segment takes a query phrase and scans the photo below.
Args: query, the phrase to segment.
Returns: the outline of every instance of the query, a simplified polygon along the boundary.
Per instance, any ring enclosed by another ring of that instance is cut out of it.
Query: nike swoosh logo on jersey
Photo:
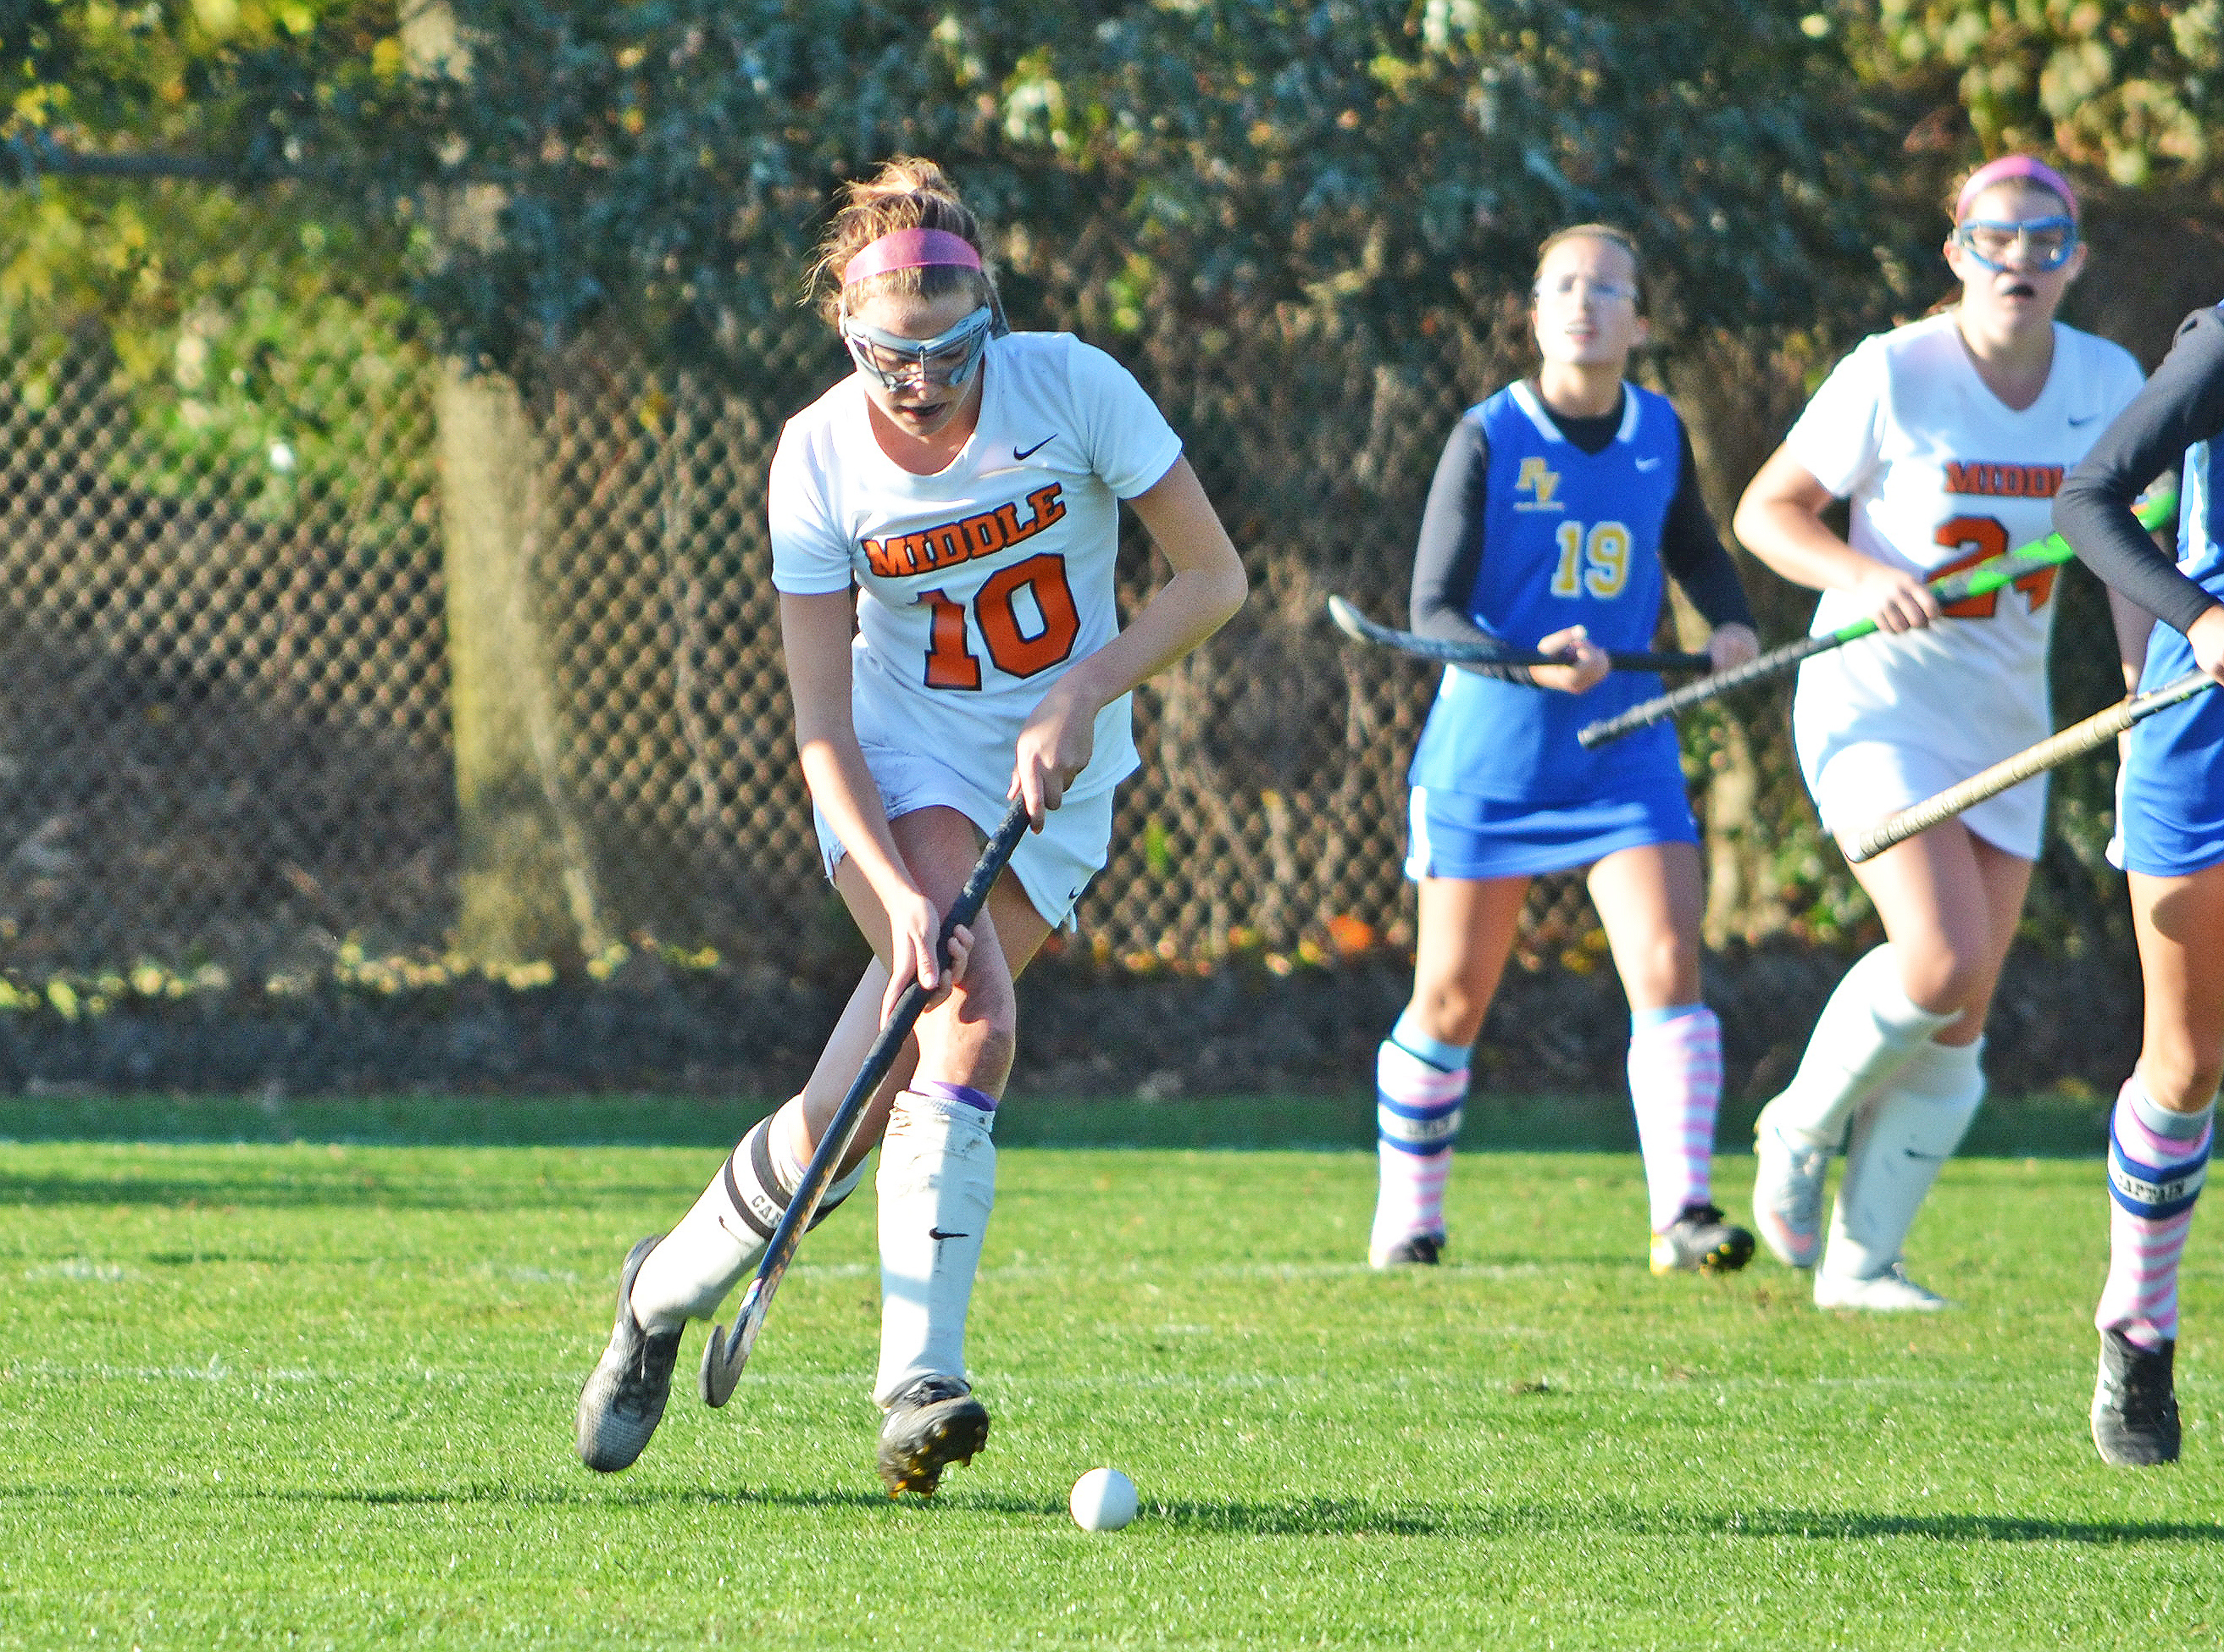
[[[1655,469],[1664,461],[1659,457],[1656,457],[1652,458],[1641,458],[1635,461],[1636,469],[1641,472],[1649,471]]]
[[[2072,427],[2078,427],[2091,422],[2100,415],[2096,413],[2080,417],[2072,416],[2068,418],[2066,422]]]
[[[1022,450],[1015,445],[1013,450],[1014,462],[1023,462],[1052,440],[1056,439],[1057,433],[1053,432],[1052,437],[1043,438],[1033,445]]]

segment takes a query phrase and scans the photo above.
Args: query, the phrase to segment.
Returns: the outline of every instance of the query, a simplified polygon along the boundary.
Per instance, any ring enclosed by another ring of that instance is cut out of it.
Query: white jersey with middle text
[[[990,340],[984,356],[982,404],[975,432],[951,464],[932,476],[912,475],[887,457],[871,432],[862,381],[853,374],[787,423],[770,470],[769,509],[775,588],[792,595],[860,590],[853,655],[853,716],[861,745],[926,756],[1002,791],[1026,719],[1070,663],[1103,647],[1119,630],[1115,591],[1119,501],[1147,491],[1178,459],[1182,445],[1148,395],[1112,357],[1067,334],[1014,333]],[[1093,758],[1068,794],[1077,800],[1104,793],[1138,766],[1125,696],[1097,716]]]
[[[2056,323],[2052,369],[2038,400],[2020,412],[2006,407],[1981,380],[1949,311],[1864,340],[1827,378],[1785,439],[1786,450],[1827,489],[1850,503],[1849,543],[1866,555],[1930,580],[2043,539],[2050,533],[2051,501],[2063,477],[2142,385],[2138,363],[2119,345]],[[2007,590],[1948,608],[1950,618],[1900,635],[1874,634],[1804,663],[1794,705],[1794,744],[1827,829],[1836,834],[1869,823],[1993,764],[2052,732],[2045,664],[2057,575],[2048,569]],[[2044,826],[2044,782],[2029,782],[1963,817],[1979,835],[2018,854],[2035,855]],[[1850,592],[1824,591],[1813,617],[1812,634],[1825,634],[1864,616]]]

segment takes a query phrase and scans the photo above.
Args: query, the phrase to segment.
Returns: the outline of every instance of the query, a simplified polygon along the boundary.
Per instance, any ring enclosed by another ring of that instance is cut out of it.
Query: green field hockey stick
[[[2215,679],[2196,669],[2147,694],[2133,696],[1994,765],[1974,776],[1892,816],[1864,833],[1847,855],[1850,861],[1861,863],[1924,830],[2066,760],[2100,747],[2145,718],[2215,686]]]
[[[869,1100],[894,1065],[932,994],[915,978],[902,992],[825,1131],[774,1233],[739,1307],[730,1334],[715,1324],[704,1350],[699,1386],[703,1399],[714,1408],[729,1400],[763,1326],[772,1300],[838,1167],[854,1142]],[[950,938],[955,928],[972,924],[1031,822],[1024,800],[1013,804],[969,876],[942,924],[937,951],[946,965]]]
[[[1806,637],[1764,653],[1744,665],[1691,682],[1579,730],[1578,741],[1590,749],[1621,738],[1741,687],[1779,675],[1810,658],[1877,632],[1876,621],[1866,617],[1829,634]],[[2059,534],[2053,534],[2002,557],[1930,583],[1929,587],[1943,606],[1994,592],[2032,574],[2071,560],[2076,552]],[[2177,501],[2175,489],[2143,501],[2135,513],[2142,526],[2151,531],[2164,525],[2175,515]]]
[[[1433,639],[1380,625],[1367,617],[1341,596],[1330,595],[1326,602],[1331,621],[1349,637],[1419,659],[1456,665],[1482,664],[1520,667],[1570,664],[1569,659],[1494,644]],[[1608,652],[1609,665],[1614,671],[1707,671],[1712,664],[1705,653]]]

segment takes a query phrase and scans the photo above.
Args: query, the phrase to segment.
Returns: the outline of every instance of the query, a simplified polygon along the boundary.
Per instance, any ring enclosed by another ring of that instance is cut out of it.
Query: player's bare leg
[[[878,1180],[883,1304],[881,1359],[874,1396],[885,1411],[878,1466],[889,1491],[932,1494],[950,1462],[968,1462],[987,1438],[989,1415],[970,1389],[964,1357],[965,1321],[994,1195],[993,1119],[1013,1059],[1016,1031],[1015,976],[1039,949],[1049,929],[1008,871],[973,930],[973,947],[964,973],[918,1022],[915,1075],[894,1099],[887,1118]],[[890,823],[898,848],[923,892],[945,911],[978,856],[982,839],[973,823],[952,810],[935,808],[908,813]],[[878,956],[888,955],[889,924],[865,879],[846,864],[837,883]]]
[[[1900,1259],[1907,1232],[1943,1164],[1958,1145],[1983,1098],[1982,1033],[1986,1015],[2020,915],[2032,865],[1950,821],[1856,868],[1886,924],[1905,1001],[1940,1022],[1927,1037],[1908,1037],[1890,1060],[1879,1061],[1851,1115],[1845,1172],[1814,1290],[1818,1306],[1926,1311],[1945,1306],[1944,1300],[1907,1278]]]
[[[1703,908],[1703,884],[1696,845],[1671,842],[1624,849],[1601,859],[1589,873],[1589,889],[1605,930],[1633,1015],[1627,1069],[1647,1182],[1652,1271],[1734,1271],[1751,1259],[1753,1234],[1727,1221],[1711,1199],[1711,1152],[1722,1082],[1720,1022],[1701,999],[1699,934]]]
[[[2224,865],[2178,878],[2130,873],[2129,884],[2145,986],[2143,1044],[2138,1068],[2117,1099],[2110,1129],[2111,1265],[2094,1320],[2101,1338],[2100,1371],[2090,1413],[2093,1439],[2105,1461],[2140,1467],[2176,1460],[2181,1437],[2173,1376],[2179,1265],[2211,1149],[2217,1087],[2224,1074],[2224,962],[2215,940],[2224,930]]]
[[[1413,994],[1377,1057],[1378,1201],[1370,1232],[1369,1260],[1377,1268],[1437,1263],[1446,1239],[1442,1207],[1469,1078],[1469,1053],[1499,985],[1526,900],[1529,879],[1513,877],[1482,880],[1424,878],[1418,880],[1419,914]]]

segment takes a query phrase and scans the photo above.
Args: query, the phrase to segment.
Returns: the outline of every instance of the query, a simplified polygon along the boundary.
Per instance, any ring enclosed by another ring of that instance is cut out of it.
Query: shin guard
[[[995,1152],[991,1135],[996,1100],[971,1087],[916,1080],[897,1097],[883,1142],[877,1180],[882,1290],[881,1352],[874,1397],[883,1407],[923,1375],[965,1378],[964,1339],[966,1317],[994,1197]]]

